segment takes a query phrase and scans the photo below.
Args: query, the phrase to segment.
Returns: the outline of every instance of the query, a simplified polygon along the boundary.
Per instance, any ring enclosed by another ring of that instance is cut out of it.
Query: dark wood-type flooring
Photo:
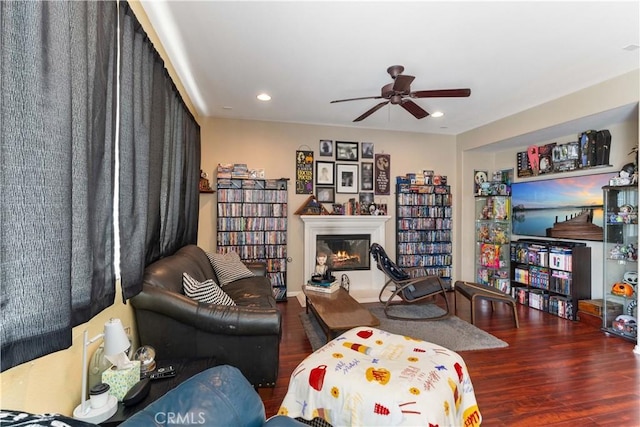
[[[509,308],[504,304],[496,304],[496,309],[492,314],[490,303],[484,301],[477,313],[477,326],[509,343],[508,348],[460,352],[467,365],[485,426],[610,426],[615,427],[640,426],[640,356],[633,352],[635,343],[617,337],[607,336],[596,327],[586,323],[568,321],[518,304],[520,328],[515,330]],[[268,417],[276,414],[286,392],[290,375],[295,368],[312,350],[297,314],[304,310],[295,298],[289,298],[288,302],[279,304],[283,317],[283,332],[280,355],[279,377],[275,389],[261,392]],[[459,297],[458,316],[469,321],[469,303]]]

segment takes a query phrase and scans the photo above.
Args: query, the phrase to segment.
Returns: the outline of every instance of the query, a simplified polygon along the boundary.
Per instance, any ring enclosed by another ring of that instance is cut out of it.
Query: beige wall
[[[456,243],[459,247],[461,274],[462,279],[471,281],[474,277],[474,214],[473,173],[474,169],[491,171],[516,167],[516,152],[523,151],[531,144],[541,145],[554,142],[562,143],[576,140],[579,132],[592,128],[594,122],[599,123],[597,129],[610,129],[612,136],[612,149],[609,168],[597,169],[597,173],[611,172],[613,177],[622,165],[635,160],[628,154],[633,147],[638,145],[638,125],[639,75],[636,71],[506,118],[457,136],[457,150],[456,157],[459,165],[461,186],[456,190],[456,204],[460,209],[456,226],[461,237]],[[592,249],[592,298],[602,297],[603,284],[602,269],[602,243],[590,242]],[[526,179],[545,179],[596,173],[593,169]],[[629,114],[608,114],[613,110],[629,111]],[[613,117],[608,124],[602,117]],[[567,131],[572,125],[576,126],[571,132]]]
[[[493,170],[515,167],[516,152],[524,150],[528,144],[520,142],[533,137],[536,144],[540,145],[553,142],[568,142],[576,139],[578,131],[589,129],[587,120],[572,134],[558,133],[567,128],[564,124],[581,118],[576,111],[589,117],[603,113],[597,106],[604,105],[610,109],[638,102],[638,74],[631,73],[589,89],[455,137],[297,124],[207,118],[202,122],[202,169],[210,175],[214,186],[217,163],[247,163],[249,168],[265,168],[268,178],[290,178],[288,252],[293,260],[288,267],[288,289],[290,295],[297,293],[304,282],[303,271],[303,223],[294,213],[309,196],[294,194],[295,151],[299,149],[313,149],[317,159],[329,159],[317,157],[319,139],[374,142],[376,151],[392,154],[392,177],[425,169],[433,169],[436,173],[448,176],[454,197],[454,280],[475,280],[473,169]],[[628,154],[633,146],[638,144],[638,111],[630,106],[631,114],[605,126],[613,134],[610,168],[597,169],[599,173],[611,172],[613,177],[624,163],[634,160]],[[216,250],[216,194],[202,194],[201,199],[198,244],[208,250]],[[594,299],[602,295],[601,243],[589,242],[592,249],[592,292]],[[395,258],[395,222],[389,220],[386,231],[388,251]],[[395,207],[394,190],[389,196],[376,196],[377,200],[384,199],[389,205],[389,211],[393,216]],[[552,139],[542,139],[553,127],[557,127],[557,135]],[[594,173],[592,170],[550,176],[557,177]],[[528,119],[531,114],[531,121],[542,127],[538,131],[532,129]],[[353,196],[337,194],[339,203]],[[541,139],[535,139],[535,133],[542,129]],[[571,109],[571,101],[580,107]],[[592,107],[588,109],[583,106],[590,103]],[[545,121],[545,107],[549,112]],[[535,179],[549,179],[548,175]],[[499,144],[509,139],[509,144]]]
[[[319,139],[374,142],[376,151],[392,154],[392,176],[429,168],[449,177],[454,197],[454,277],[468,279],[473,277],[473,235],[469,228],[473,225],[473,197],[470,190],[473,168],[491,169],[514,166],[515,159],[510,150],[478,151],[474,149],[550,127],[638,101],[638,72],[629,74],[455,137],[380,131],[370,131],[348,128],[198,118],[191,102],[138,2],[129,1],[132,8],[166,63],[169,72],[190,109],[202,127],[202,169],[213,176],[217,163],[239,162],[248,163],[250,167],[265,167],[268,177],[294,177],[294,150],[310,147],[317,153]],[[58,412],[69,416],[80,400],[82,333],[87,328],[91,337],[100,332],[105,321],[112,317],[121,318],[125,326],[135,326],[130,306],[123,304],[119,289],[115,304],[87,323],[73,329],[73,344],[70,348],[21,365],[0,374],[0,407],[35,412]],[[302,280],[302,221],[291,214],[307,198],[290,189],[289,215],[290,219],[288,252],[293,259],[289,269],[289,290],[301,289],[298,281]],[[199,243],[204,249],[215,249],[215,195],[201,195]],[[637,115],[624,132],[630,132],[632,143],[637,143]],[[396,242],[393,221],[387,224],[387,242]],[[392,213],[394,209],[393,193],[386,198]],[[395,248],[389,247],[391,253],[395,258]]]
[[[457,167],[452,160],[455,155],[455,137],[451,136],[368,130],[362,130],[355,128],[308,125],[242,120],[232,120],[208,118],[202,121],[202,169],[212,177],[211,182],[214,187],[217,163],[246,163],[249,168],[265,168],[267,178],[290,178],[289,193],[289,205],[288,252],[292,262],[287,266],[289,294],[299,292],[305,280],[303,276],[303,224],[301,219],[293,214],[310,196],[295,194],[295,150],[314,150],[315,159],[336,160],[328,157],[318,157],[319,140],[324,139],[363,142],[374,142],[375,153],[386,153],[391,155],[391,175],[395,181],[395,176],[430,168],[440,175],[447,175],[452,188],[456,186]],[[200,216],[198,244],[206,250],[216,250],[216,194],[200,194]],[[389,221],[386,228],[386,238],[389,253],[395,257],[395,222]],[[393,186],[389,196],[375,196],[376,200],[387,202],[391,215],[395,212],[394,190]],[[355,195],[336,194],[336,202],[344,202]]]
[[[74,409],[80,402],[83,337],[84,329],[88,330],[89,338],[93,337],[102,332],[105,322],[112,318],[117,318],[121,319],[123,326],[134,328],[134,316],[130,305],[123,305],[119,281],[114,305],[106,309],[87,323],[73,328],[72,335],[72,346],[68,349],[59,351],[23,364],[3,372],[0,376],[0,408],[5,409],[21,410],[36,413],[55,412],[71,416]],[[101,340],[89,346],[88,351],[89,358],[100,344]]]

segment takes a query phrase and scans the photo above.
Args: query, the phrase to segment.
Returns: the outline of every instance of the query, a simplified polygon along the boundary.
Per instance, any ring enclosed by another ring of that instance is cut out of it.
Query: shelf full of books
[[[452,197],[446,176],[434,175],[433,171],[426,170],[419,173],[412,173],[396,177],[396,227],[397,235],[396,242],[397,264],[402,267],[424,267],[426,275],[438,275],[447,282],[451,282],[452,268]]]
[[[571,320],[577,320],[578,300],[587,300],[591,298],[591,248],[584,243],[577,243],[558,241],[520,239],[510,243],[510,260],[512,267],[512,283],[511,294],[519,303]]]
[[[222,253],[233,251],[237,253],[244,262],[262,262],[266,264],[267,274],[272,286],[274,296],[277,301],[287,301],[287,279],[286,275],[287,253],[287,219],[288,183],[286,179],[264,179],[238,178],[237,173],[230,177],[223,173],[218,175],[217,186],[217,252]]]

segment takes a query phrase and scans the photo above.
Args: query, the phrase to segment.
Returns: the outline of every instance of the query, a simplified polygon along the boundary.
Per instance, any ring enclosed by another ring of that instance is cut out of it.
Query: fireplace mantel
[[[316,261],[316,239],[318,235],[335,234],[369,234],[371,243],[378,243],[384,247],[386,230],[385,224],[392,216],[346,215],[301,215],[304,225],[304,273],[305,281],[310,278],[315,267]],[[384,284],[385,280],[383,273],[378,270],[372,260],[370,270],[358,270],[339,272],[335,274],[347,274],[350,280],[351,294],[358,300],[362,302],[373,301]]]

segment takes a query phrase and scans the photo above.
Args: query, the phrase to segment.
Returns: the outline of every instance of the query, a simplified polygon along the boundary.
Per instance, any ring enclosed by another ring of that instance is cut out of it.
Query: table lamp
[[[87,391],[88,374],[87,365],[87,346],[101,338],[104,338],[104,353],[108,360],[118,367],[124,366],[129,362],[128,358],[124,352],[130,347],[130,342],[120,320],[112,318],[105,323],[103,332],[88,340],[88,330],[83,332],[82,380],[81,403],[73,410],[73,418],[91,423],[98,424],[110,418],[117,410],[118,401],[113,395],[108,396],[107,403],[95,409],[86,399]]]

